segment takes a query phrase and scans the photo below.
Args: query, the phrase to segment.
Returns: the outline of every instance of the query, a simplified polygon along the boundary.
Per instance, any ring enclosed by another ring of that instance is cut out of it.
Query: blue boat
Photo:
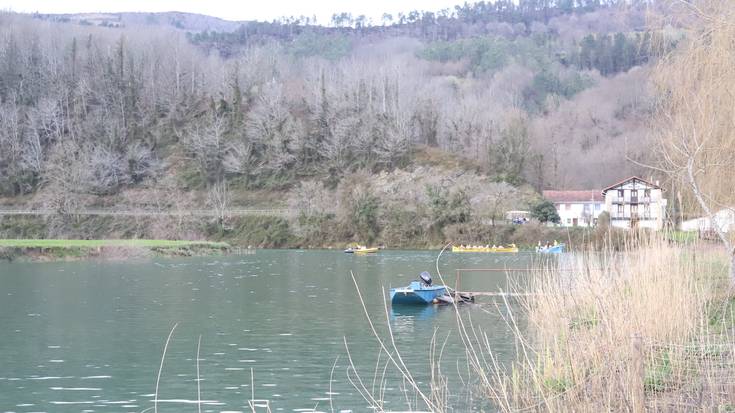
[[[422,272],[420,276],[420,280],[413,281],[406,287],[394,288],[390,289],[391,304],[410,305],[414,305],[418,304],[423,305],[442,302],[450,304],[452,299],[448,292],[448,287],[441,285],[432,285],[431,276],[426,272]]]
[[[561,243],[562,244],[558,244],[546,247],[537,247],[537,248],[536,252],[540,253],[553,254],[560,254],[564,252],[565,244]]]

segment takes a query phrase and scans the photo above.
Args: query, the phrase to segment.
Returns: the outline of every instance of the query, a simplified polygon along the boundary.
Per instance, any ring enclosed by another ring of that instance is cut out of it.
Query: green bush
[[[553,203],[547,200],[544,200],[533,206],[531,210],[531,216],[536,219],[543,223],[550,222],[559,224],[560,218],[556,209]]]
[[[417,211],[394,208],[389,209],[385,209],[381,217],[381,236],[382,242],[391,247],[398,248],[415,247],[421,244],[426,244],[429,240],[426,239],[426,234],[424,225],[428,218],[423,214]]]
[[[37,216],[31,216],[20,215],[16,216],[4,216],[0,218],[0,238],[15,239],[31,239],[46,238],[48,229],[43,217]]]
[[[208,237],[213,239],[226,241],[242,245],[251,245],[264,248],[274,248],[288,246],[293,239],[290,229],[288,221],[279,217],[255,216],[244,216],[233,219],[230,226],[223,226],[216,222],[210,222],[205,225],[205,231]]]
[[[378,217],[380,202],[378,198],[370,192],[366,191],[356,198],[353,208],[352,214],[355,231],[360,240],[372,244],[377,238],[380,231],[380,227],[378,223]]]
[[[471,207],[469,197],[466,192],[460,189],[452,192],[445,188],[437,186],[426,186],[426,193],[429,200],[429,207],[431,212],[432,226],[434,230],[441,231],[446,225],[469,222],[471,216]]]
[[[339,226],[334,214],[319,214],[306,216],[302,214],[297,218],[299,244],[310,246],[323,246],[328,243],[339,240],[342,236],[336,230]]]

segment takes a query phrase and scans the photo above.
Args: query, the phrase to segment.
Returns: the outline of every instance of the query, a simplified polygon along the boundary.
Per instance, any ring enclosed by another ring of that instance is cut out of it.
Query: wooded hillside
[[[656,5],[646,1],[561,0],[556,2],[529,0],[516,7],[511,1],[483,2],[438,12],[411,12],[397,16],[386,15],[381,25],[371,25],[363,18],[337,13],[330,26],[317,26],[309,19],[294,18],[270,23],[247,22],[233,31],[192,31],[170,19],[171,14],[124,20],[119,24],[70,16],[0,14],[0,197],[34,194],[50,202],[67,202],[75,196],[107,196],[128,188],[165,187],[179,191],[208,188],[222,181],[243,189],[283,189],[307,178],[335,187],[344,176],[359,171],[374,173],[412,166],[417,148],[435,147],[460,158],[494,180],[543,188],[598,187],[636,171],[627,159],[647,156],[645,120],[652,108],[648,85],[648,62],[655,58],[650,44],[674,46],[677,37],[645,31],[646,9]]]

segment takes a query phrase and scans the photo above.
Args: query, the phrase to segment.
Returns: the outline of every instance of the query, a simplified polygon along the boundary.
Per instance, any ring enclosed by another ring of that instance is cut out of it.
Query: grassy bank
[[[538,224],[512,225],[471,222],[435,227],[416,221],[414,216],[398,214],[380,230],[375,232],[371,242],[357,235],[333,216],[328,216],[290,219],[264,216],[247,216],[228,219],[224,222],[219,222],[206,217],[138,217],[113,216],[8,216],[0,217],[0,239],[203,239],[227,243],[234,246],[265,248],[341,248],[352,242],[375,245],[382,245],[394,249],[439,249],[449,241],[459,244],[504,244],[514,243],[523,249],[532,249],[539,241],[544,242],[556,240],[576,249],[583,248],[590,244],[598,244],[607,239],[608,231],[603,229],[571,228],[550,227]],[[618,246],[625,230],[615,236]]]
[[[221,242],[141,239],[86,240],[46,239],[0,239],[0,259],[24,259],[37,260],[78,259],[99,257],[100,258],[127,258],[145,255],[180,256],[200,255],[222,253],[229,249],[229,244]]]
[[[160,248],[176,248],[183,247],[204,246],[214,248],[227,248],[228,244],[220,242],[198,241],[172,240],[134,239],[126,240],[76,240],[54,239],[0,239],[0,247],[21,248],[87,248],[110,247],[114,246],[121,247]]]
[[[649,409],[659,411],[730,411],[733,407],[735,355],[731,350],[735,344],[733,333],[733,301],[728,292],[725,259],[716,252],[681,248],[659,240],[649,240],[640,244],[632,243],[621,253],[610,251],[584,254],[562,271],[552,268],[533,281],[521,303],[522,312],[509,319],[509,324],[516,333],[519,358],[510,366],[503,367],[493,363],[492,348],[481,345],[469,349],[474,370],[481,378],[483,392],[504,411],[642,411]],[[528,320],[521,326],[513,320]]]

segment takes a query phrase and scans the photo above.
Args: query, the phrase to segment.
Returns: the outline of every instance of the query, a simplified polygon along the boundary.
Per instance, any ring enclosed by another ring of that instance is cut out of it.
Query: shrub
[[[268,248],[281,247],[287,245],[293,238],[288,222],[284,219],[279,217],[255,216],[246,216],[233,219],[231,229],[226,229],[217,223],[211,223],[207,224],[205,230],[208,236],[218,240],[227,239],[242,245],[254,245],[260,247]]]
[[[543,223],[550,222],[559,224],[560,218],[553,203],[547,200],[544,200],[534,206],[531,211],[531,216],[537,219]]]
[[[361,192],[355,200],[353,207],[353,222],[357,237],[371,245],[376,239],[380,231],[380,227],[378,223],[378,215],[380,203],[378,198],[370,192]]]
[[[301,214],[297,219],[296,224],[295,235],[299,238],[300,242],[308,246],[315,245],[320,246],[335,240],[341,238],[341,234],[335,229],[339,227],[334,214],[322,213],[323,214],[316,213],[311,215]]]
[[[469,197],[466,192],[460,189],[452,193],[445,188],[438,186],[426,186],[426,192],[429,202],[429,206],[431,211],[432,225],[436,230],[440,230],[445,226],[449,224],[463,223],[469,221],[471,216],[471,206]]]

